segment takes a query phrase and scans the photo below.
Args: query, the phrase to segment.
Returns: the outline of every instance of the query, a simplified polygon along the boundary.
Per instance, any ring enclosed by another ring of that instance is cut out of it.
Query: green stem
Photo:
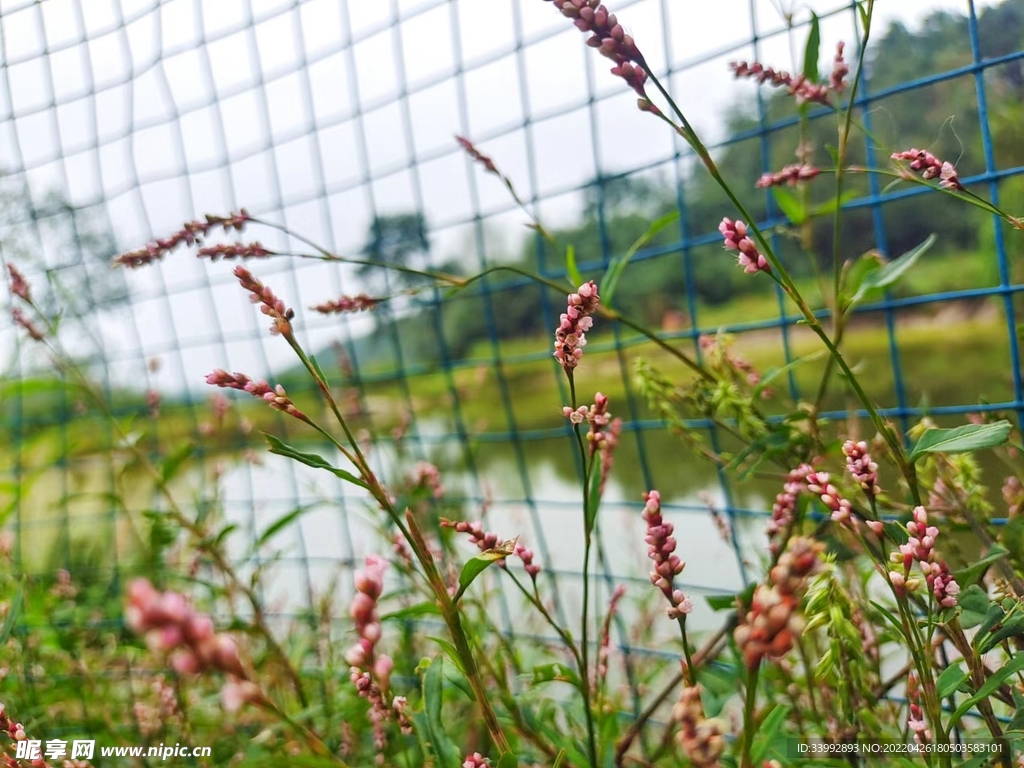
[[[759,671],[759,665],[748,671],[745,696],[742,745],[741,762],[741,768],[753,768],[751,753],[753,742],[753,738],[756,732],[754,724],[755,709]]]

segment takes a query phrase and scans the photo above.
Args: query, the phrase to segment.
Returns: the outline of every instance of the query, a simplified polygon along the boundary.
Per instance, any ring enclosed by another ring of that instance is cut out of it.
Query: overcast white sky
[[[434,228],[435,256],[477,263],[472,217],[500,212],[487,223],[492,258],[514,250],[524,217],[511,210],[501,184],[468,165],[451,140],[454,133],[468,134],[507,171],[525,197],[537,196],[547,222],[571,220],[581,205],[576,188],[597,173],[672,161],[673,139],[660,123],[632,107],[635,100],[567,20],[543,0],[82,0],[0,0],[0,170],[23,175],[36,198],[58,189],[75,205],[101,205],[124,249],[175,230],[185,218],[242,207],[278,219],[341,253],[352,253],[363,241],[372,214],[422,209]],[[105,335],[127,360],[116,369],[141,376],[141,360],[157,354],[166,364],[149,382],[171,389],[198,382],[209,369],[220,366],[263,375],[267,365],[291,361],[286,345],[267,337],[262,316],[239,295],[226,264],[204,265],[182,252],[159,268],[128,273],[135,299],[131,309],[105,324]],[[733,82],[725,65],[735,58],[753,58],[752,34],[761,36],[759,59],[791,68],[790,49],[802,50],[804,30],[792,41],[783,32],[778,9],[768,0],[737,0],[641,0],[622,4],[619,15],[652,63],[681,69],[672,86],[695,126],[712,140],[721,137],[723,109],[751,94],[750,84]],[[300,308],[357,288],[334,268],[268,263],[252,265],[290,304]],[[936,7],[966,12],[967,0],[877,0],[880,28],[893,18],[912,25]],[[822,65],[839,39],[853,40],[853,17],[848,10],[823,21]],[[304,329],[315,348],[337,337],[345,322],[310,318]],[[781,1],[801,19],[846,6],[846,0]],[[266,244],[281,244],[267,233],[256,233]]]

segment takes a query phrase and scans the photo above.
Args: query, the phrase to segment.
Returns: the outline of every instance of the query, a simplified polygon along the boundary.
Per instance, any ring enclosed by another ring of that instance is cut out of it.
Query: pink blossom
[[[294,317],[294,312],[285,305],[275,294],[272,289],[253,276],[251,272],[239,264],[234,270],[234,274],[241,284],[242,288],[250,292],[250,299],[252,303],[260,305],[261,312],[272,319],[271,333],[287,336],[291,334],[290,320]]]
[[[878,467],[871,457],[867,443],[863,441],[855,442],[848,439],[844,444],[842,449],[846,458],[847,470],[851,476],[865,492],[870,497],[874,497],[882,491],[877,485],[878,475]]]
[[[724,239],[725,249],[738,251],[738,264],[744,268],[744,273],[753,274],[761,271],[769,274],[772,270],[767,260],[758,250],[753,240],[747,235],[748,231],[747,225],[741,221],[734,222],[728,218],[723,218],[719,230]]]
[[[938,178],[940,186],[947,189],[961,191],[965,189],[959,179],[955,166],[948,162],[941,161],[928,151],[912,148],[912,149],[892,154],[891,159],[899,161],[909,161],[909,169],[920,172],[922,179],[930,180]]]
[[[14,264],[8,262],[7,267],[9,275],[9,287],[12,294],[20,298],[26,303],[31,304],[31,299],[30,288],[23,275]]]
[[[474,752],[473,754],[467,755],[462,765],[462,768],[488,768],[492,765],[490,760],[484,757],[478,752]]]
[[[337,314],[364,311],[372,311],[380,301],[363,293],[354,296],[342,296],[338,299],[326,301],[310,308],[322,314]]]
[[[264,258],[277,254],[263,247],[258,241],[251,243],[220,244],[199,248],[196,255],[201,258],[205,257],[215,262],[221,259],[229,260],[237,258],[245,259],[258,258]]]
[[[673,538],[674,528],[673,524],[664,520],[661,511],[660,493],[654,489],[644,495],[645,505],[641,515],[647,524],[645,541],[648,545],[648,557],[655,563],[655,568],[649,575],[652,584],[661,590],[670,604],[667,613],[670,619],[679,619],[688,613],[692,608],[685,595],[673,585],[674,578],[682,573],[685,563],[674,553],[678,542]]]
[[[842,496],[836,486],[831,483],[829,474],[824,472],[812,472],[807,475],[807,487],[810,492],[818,496],[824,505],[831,510],[831,516],[832,520],[851,527],[856,530],[858,526],[857,519],[852,516],[852,507],[849,501]]]
[[[204,221],[194,221],[185,223],[182,229],[167,238],[154,240],[142,248],[119,255],[113,261],[114,265],[135,268],[154,263],[162,258],[183,243],[189,246],[202,242],[212,227],[220,225],[226,233],[232,229],[240,232],[251,218],[243,207],[240,212],[223,217],[211,215],[207,215]]]
[[[836,52],[833,62],[833,68],[830,75],[830,86],[835,93],[840,94],[846,89],[846,78],[849,73],[849,66],[845,61],[843,56],[845,43],[842,41],[838,41]]]
[[[810,83],[803,75],[794,76],[784,71],[778,71],[770,67],[765,67],[760,63],[756,62],[750,63],[741,61],[729,63],[736,78],[750,78],[755,79],[761,84],[768,83],[776,87],[786,86],[789,93],[795,97],[798,104],[810,101],[817,102],[825,105],[829,105],[828,90],[828,85]]]
[[[206,376],[206,383],[215,386],[245,391],[267,402],[271,408],[284,412],[303,421],[308,421],[306,415],[297,408],[281,385],[273,388],[265,381],[254,381],[244,374],[236,372],[229,373],[223,369],[216,369]]]
[[[578,292],[568,295],[567,310],[560,317],[559,325],[555,333],[555,342],[554,355],[562,364],[565,371],[569,373],[576,367],[583,354],[583,348],[586,344],[586,332],[593,327],[593,320],[590,316],[597,308],[599,304],[598,287],[592,280],[579,287]]]
[[[813,468],[808,464],[804,464],[790,471],[782,492],[778,494],[771,512],[771,518],[766,527],[766,532],[769,538],[771,551],[776,554],[781,544],[781,534],[785,533],[794,520],[799,495],[807,491],[807,477],[813,472]]]
[[[794,186],[797,182],[810,180],[820,174],[820,169],[805,163],[806,164],[793,164],[785,166],[779,171],[764,173],[754,185],[759,188],[766,188],[783,184]]]

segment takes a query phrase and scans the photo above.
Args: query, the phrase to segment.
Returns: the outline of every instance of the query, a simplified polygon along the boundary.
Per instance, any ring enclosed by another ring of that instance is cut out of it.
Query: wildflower
[[[271,327],[271,334],[289,336],[291,332],[290,320],[294,317],[294,312],[290,309],[274,294],[273,290],[256,278],[243,266],[239,265],[234,269],[234,274],[241,284],[242,288],[250,292],[250,300],[255,304],[260,304],[261,312],[269,317],[274,321]]]
[[[677,542],[672,536],[674,529],[673,524],[664,520],[661,513],[660,493],[654,489],[644,495],[645,504],[642,515],[647,525],[645,541],[648,545],[648,557],[655,562],[655,568],[649,575],[652,584],[660,589],[670,603],[667,614],[670,619],[679,619],[693,611],[693,604],[681,590],[675,589],[673,583],[674,577],[680,575],[686,565],[675,553]]]
[[[907,530],[910,535],[906,543],[900,545],[897,551],[891,554],[893,562],[903,564],[903,572],[890,572],[890,580],[898,591],[902,588],[911,589],[909,575],[912,564],[916,562],[939,606],[948,608],[956,605],[960,587],[950,572],[946,563],[936,559],[935,544],[940,529],[933,525],[929,525],[928,514],[924,507],[918,506],[913,511],[911,521],[907,523]]]
[[[541,566],[533,562],[534,556],[534,552],[523,545],[517,542],[513,550],[513,554],[521,559],[524,565],[524,569],[531,578],[532,581],[536,582],[536,579],[541,570]]]
[[[792,164],[784,166],[780,171],[764,173],[754,185],[759,188],[766,188],[780,185],[784,183],[793,186],[798,182],[812,179],[820,174],[820,169],[805,163],[803,164]]]
[[[796,512],[796,507],[799,495],[807,491],[807,478],[813,471],[812,467],[806,463],[789,472],[782,492],[778,494],[771,512],[771,518],[766,527],[766,533],[769,538],[771,551],[776,554],[781,544],[781,537],[793,522]]]
[[[363,293],[353,296],[342,296],[338,299],[334,300],[330,300],[310,308],[322,314],[335,314],[364,311],[372,311],[380,301]]]
[[[355,572],[353,579],[356,592],[350,605],[350,615],[354,622],[359,640],[346,653],[345,658],[354,671],[363,668],[372,669],[375,681],[383,689],[387,690],[392,664],[390,658],[384,655],[375,658],[374,650],[382,635],[382,629],[376,609],[378,600],[383,591],[384,574],[387,568],[387,561],[378,555],[369,555],[365,562],[365,568]]]
[[[621,432],[623,422],[621,418],[616,418],[611,421],[608,430],[603,439],[604,446],[601,455],[601,461],[599,471],[601,472],[598,492],[599,496],[603,496],[606,483],[611,471],[614,459],[614,455]]]
[[[828,89],[826,85],[810,83],[803,75],[794,76],[784,71],[778,71],[770,67],[765,67],[759,62],[750,63],[741,61],[729,63],[736,78],[752,78],[757,80],[759,84],[769,83],[775,87],[787,86],[789,94],[794,96],[798,104],[812,101],[827,105],[829,104]]]
[[[34,341],[43,341],[45,338],[45,333],[29,318],[25,315],[19,307],[13,307],[11,310],[11,315],[15,323],[23,328]]]
[[[844,444],[842,449],[846,459],[847,469],[851,476],[865,492],[870,497],[874,497],[882,491],[877,484],[878,475],[877,471],[878,467],[871,457],[867,443],[863,441],[855,442],[848,439]]]
[[[891,159],[899,161],[910,161],[909,169],[920,172],[922,179],[930,180],[938,178],[940,186],[947,189],[961,191],[965,189],[960,181],[954,165],[945,161],[941,161],[928,151],[912,148],[912,149],[892,154]]]
[[[424,488],[430,491],[433,499],[441,499],[444,494],[444,488],[442,484],[440,472],[436,466],[428,462],[421,461],[414,466],[411,479],[411,483],[414,488]]]
[[[682,689],[679,699],[672,709],[672,719],[679,724],[680,728],[676,737],[680,747],[695,768],[708,768],[717,767],[725,746],[725,741],[720,722],[706,718],[700,697],[700,689],[696,686],[687,686]]]
[[[597,391],[594,404],[590,406],[580,406],[574,410],[569,406],[563,407],[563,414],[572,424],[577,425],[587,422],[591,426],[586,438],[590,444],[590,451],[591,455],[608,447],[609,433],[604,430],[611,422],[611,418],[608,412],[608,397]]]
[[[263,247],[258,241],[248,244],[241,243],[227,244],[220,244],[199,248],[196,255],[201,258],[206,257],[215,262],[221,259],[229,260],[236,258],[248,259],[253,258],[264,258],[277,254]]]
[[[849,66],[845,61],[843,55],[845,44],[843,41],[838,41],[836,52],[833,62],[833,68],[830,77],[830,86],[837,94],[841,94],[846,88],[846,78],[849,73]]]
[[[189,246],[202,242],[212,227],[220,225],[226,233],[232,229],[240,232],[251,218],[244,208],[237,213],[224,217],[207,215],[204,221],[185,222],[182,229],[167,238],[154,240],[142,248],[119,255],[113,261],[113,265],[135,268],[151,264],[159,260],[183,243]]]
[[[758,585],[752,598],[750,609],[734,632],[734,638],[743,655],[748,669],[755,669],[765,657],[779,659],[792,649],[795,636],[803,630],[804,622],[797,609],[809,577],[817,570],[823,545],[806,538],[798,537],[790,541],[789,545],[770,572],[765,583]]]
[[[479,752],[475,752],[471,755],[467,755],[462,765],[462,768],[488,768],[492,765],[490,759],[483,757]]]
[[[745,274],[753,274],[759,271],[770,273],[771,269],[767,260],[758,250],[753,240],[747,235],[748,229],[746,224],[741,221],[734,222],[728,218],[723,219],[718,229],[724,238],[725,249],[738,251],[738,264],[744,267]]]
[[[908,676],[907,689],[907,697],[909,706],[908,729],[914,733],[914,739],[917,744],[922,744],[931,740],[932,735],[926,724],[923,711],[920,705],[920,697],[917,676],[913,672]]]
[[[455,136],[456,140],[461,147],[476,161],[480,163],[489,172],[504,178],[497,168],[492,158],[481,153],[471,141],[461,136]]]
[[[829,482],[830,478],[829,474],[824,472],[811,472],[806,477],[808,491],[818,496],[827,508],[831,509],[831,519],[845,525],[851,525],[856,531],[857,525],[857,519],[852,516],[852,508],[850,502],[841,496],[836,486]]]
[[[31,304],[30,288],[22,273],[12,264],[8,262],[7,269],[10,277],[9,286],[11,293],[20,298],[26,303]]]
[[[598,308],[599,300],[597,285],[591,280],[579,287],[578,292],[568,295],[567,310],[560,317],[559,325],[555,333],[556,338],[554,356],[561,362],[566,373],[570,373],[577,365],[583,354],[583,348],[586,344],[585,333],[593,327],[593,319],[589,316]]]
[[[273,388],[265,381],[254,381],[244,374],[240,373],[229,373],[222,369],[216,369],[206,377],[206,383],[223,388],[229,388],[245,391],[267,402],[271,408],[284,412],[300,420],[309,422],[307,416],[296,407],[281,385]]]
[[[596,671],[595,688],[598,681],[604,680],[607,675],[608,667],[608,661],[611,652],[610,633],[610,626],[619,602],[627,590],[624,585],[618,585],[613,592],[609,604],[602,626]]]
[[[579,30],[585,33],[590,33],[587,44],[615,63],[611,73],[624,79],[628,85],[646,101],[644,87],[648,74],[642,65],[644,60],[632,37],[626,33],[614,14],[610,13],[604,5],[595,0],[553,0],[554,5],[568,18],[572,19]]]

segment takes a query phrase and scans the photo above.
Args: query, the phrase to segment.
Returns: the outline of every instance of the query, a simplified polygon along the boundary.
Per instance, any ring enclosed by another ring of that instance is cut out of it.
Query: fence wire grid
[[[70,325],[61,336],[111,395],[135,393],[121,416],[144,412],[144,392],[157,391],[166,403],[195,402],[188,429],[202,456],[219,461],[202,429],[203,376],[217,366],[271,380],[294,363],[239,292],[229,269],[176,253],[154,269],[111,273],[107,260],[201,215],[247,209],[256,217],[281,222],[342,256],[359,257],[377,217],[411,212],[424,214],[434,268],[453,258],[469,272],[488,267],[517,248],[525,218],[496,182],[461,152],[452,134],[467,135],[511,176],[528,207],[550,228],[571,227],[586,194],[619,177],[662,174],[676,190],[682,219],[673,242],[640,251],[631,269],[642,270],[648,260],[670,258],[687,271],[701,246],[719,242],[716,220],[689,227],[682,182],[693,166],[692,153],[636,105],[572,26],[541,0],[244,1],[50,0],[0,3],[0,158],[5,211],[0,220],[0,254],[41,284],[62,274],[73,284],[67,298],[88,322]],[[497,275],[481,288],[489,332],[468,357],[451,355],[441,334],[438,365],[414,360],[394,338],[392,369],[361,365],[359,339],[375,326],[367,317],[320,318],[300,311],[300,334],[313,352],[340,345],[351,366],[349,382],[370,412],[379,388],[394,394],[386,410],[411,414],[405,444],[411,456],[451,468],[469,516],[488,506],[488,526],[522,538],[536,550],[554,589],[575,596],[581,576],[570,534],[580,511],[567,479],[534,460],[540,446],[567,443],[566,426],[523,428],[517,370],[550,358],[547,338],[529,353],[498,338],[494,321],[524,281]],[[892,400],[882,412],[908,429],[919,416],[1024,409],[1009,238],[998,219],[990,226],[997,284],[885,299],[865,309],[883,318],[893,379]],[[802,46],[807,13],[789,30],[769,0],[724,0],[703,11],[666,0],[632,0],[615,8],[717,152],[742,141],[759,142],[763,171],[769,171],[771,148],[793,121],[770,119],[766,101],[729,77],[728,61],[755,59],[791,67],[793,41]],[[104,570],[115,572],[126,547],[117,509],[96,500],[121,469],[76,451],[75,399],[64,390],[48,413],[23,414],[19,383],[39,381],[41,356],[11,330],[3,343],[10,360],[6,395],[12,455],[5,480],[17,570],[33,575],[73,566],[82,531],[107,544]],[[339,602],[349,593],[351,568],[375,545],[361,499],[270,457],[263,468],[232,459],[224,471],[196,473],[204,493],[219,492],[227,517],[241,525],[239,557],[260,563],[249,547],[283,511],[327,498],[334,504],[293,526],[275,561],[272,602],[284,622],[307,610],[340,572]],[[1009,395],[998,402],[919,404],[906,385],[897,318],[905,309],[983,299],[997,304],[1005,322]],[[695,594],[729,594],[749,580],[758,558],[745,549],[743,520],[767,515],[771,498],[739,499],[724,474],[707,470],[708,502],[688,492],[665,505],[680,527],[705,540],[685,573]],[[876,91],[868,72],[856,97],[867,129],[885,117],[875,105],[950,80],[974,93],[982,147],[966,184],[998,203],[998,183],[1024,170],[1001,164],[990,132],[986,72],[1024,58],[1024,51],[986,58],[978,43],[978,9],[966,2],[950,8],[967,16],[971,60]],[[666,426],[642,412],[626,358],[639,341],[616,330],[594,339],[587,353],[617,361],[626,397],[612,405],[636,458],[637,478],[610,496],[601,513],[605,529],[639,515],[638,485],[652,489],[672,480],[651,459],[651,438]],[[275,259],[250,266],[298,309],[364,286],[350,267]],[[798,319],[779,297],[777,317],[705,325],[691,281],[683,298],[688,326],[664,335],[699,354],[698,336],[724,329],[738,336],[769,332],[792,362],[790,335]],[[872,175],[869,194],[846,202],[846,208],[869,211],[878,248],[888,256],[885,207],[930,192],[917,188],[888,189]],[[823,59],[838,38],[857,48],[854,3],[808,2],[821,18]],[[605,558],[600,583],[644,582],[642,532],[633,527],[637,547]],[[735,136],[723,133],[721,115],[727,101],[744,99],[757,106],[758,127]],[[464,414],[479,392],[467,379],[486,381],[497,428],[478,429]],[[446,416],[422,418],[418,392],[423,380],[442,375]],[[600,269],[616,255],[603,231],[601,252],[581,254],[583,271]],[[402,311],[445,312],[442,293],[421,293]],[[544,277],[564,279],[564,264],[545,255],[538,239],[536,260]],[[728,544],[715,535],[708,506],[715,506],[733,533]],[[567,398],[562,374],[553,360],[543,375]],[[544,312],[554,325],[561,299],[545,294]],[[259,232],[269,247],[296,247],[292,241]],[[48,429],[61,437],[45,451],[36,438]],[[768,225],[784,221],[770,195]],[[868,166],[888,161],[868,143]],[[881,12],[905,12],[899,3],[880,0]],[[385,463],[391,449],[382,437],[376,455]],[[513,633],[510,607],[504,604],[503,629]],[[598,191],[597,218],[603,229],[605,202]],[[859,415],[839,409],[830,420]],[[784,386],[801,396],[793,376]]]

